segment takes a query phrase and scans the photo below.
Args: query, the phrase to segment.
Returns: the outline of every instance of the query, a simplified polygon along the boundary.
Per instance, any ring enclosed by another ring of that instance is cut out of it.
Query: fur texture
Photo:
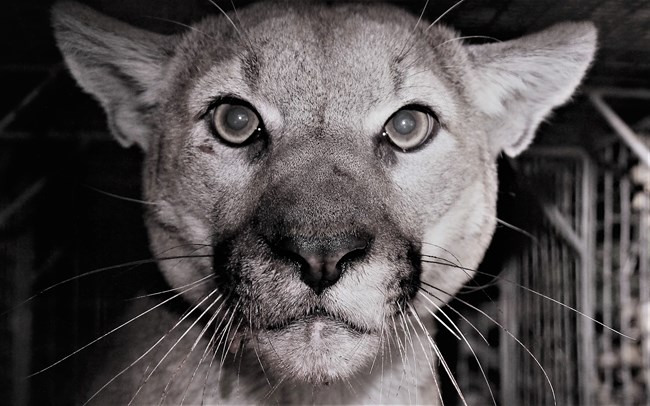
[[[72,73],[84,90],[94,95],[106,111],[111,131],[123,145],[136,144],[144,150],[144,199],[151,203],[146,218],[152,250],[167,281],[194,310],[182,316],[161,305],[113,335],[108,361],[96,367],[94,384],[87,394],[108,403],[218,403],[438,403],[436,363],[439,354],[432,339],[434,314],[472,275],[471,270],[478,265],[494,231],[497,188],[495,160],[502,151],[514,157],[529,145],[540,122],[553,108],[567,100],[581,80],[595,52],[596,32],[590,23],[566,23],[518,40],[485,45],[464,45],[455,32],[439,24],[432,26],[393,6],[372,3],[327,5],[309,2],[263,2],[238,11],[237,25],[221,15],[210,16],[180,36],[164,37],[127,26],[74,3],[60,3],[53,9],[53,24],[59,46]],[[304,249],[334,250],[348,241],[364,241],[356,256],[340,260],[342,271],[336,283],[317,291],[305,281],[300,262],[280,249],[289,240]],[[243,147],[221,142],[209,125],[210,114],[221,99],[242,101],[259,113],[262,132]],[[422,146],[406,153],[390,143],[383,131],[393,114],[406,106],[427,110],[440,127]],[[141,302],[132,309],[133,318],[147,311],[156,303]],[[189,258],[172,261],[161,258],[181,254]]]

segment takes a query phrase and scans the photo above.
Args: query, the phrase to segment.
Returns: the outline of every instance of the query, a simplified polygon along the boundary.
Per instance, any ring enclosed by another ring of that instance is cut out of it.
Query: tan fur
[[[59,3],[52,12],[58,44],[73,75],[105,108],[112,133],[125,145],[136,144],[144,150],[144,199],[151,202],[146,220],[154,256],[214,254],[215,258],[190,258],[178,261],[159,260],[161,273],[195,310],[168,333],[181,316],[161,306],[113,336],[109,361],[99,366],[89,396],[111,381],[96,397],[103,403],[154,403],[185,404],[238,403],[437,403],[436,349],[432,347],[433,318],[428,314],[444,304],[469,279],[482,258],[494,230],[497,187],[495,158],[502,152],[515,156],[531,142],[536,128],[552,108],[566,101],[582,78],[595,50],[595,29],[588,23],[565,23],[522,39],[487,45],[464,45],[453,31],[438,24],[432,26],[393,6],[370,4],[326,6],[318,3],[264,2],[238,11],[237,29],[222,15],[209,17],[181,36],[163,37],[126,26],[75,3]],[[365,236],[368,240],[363,258],[351,262],[335,284],[316,294],[301,278],[295,264],[273,251],[277,232],[281,237],[332,242],[342,235]],[[246,147],[232,147],[215,138],[205,120],[216,97],[237,97],[258,111],[267,137]],[[381,131],[394,112],[407,105],[421,105],[434,112],[441,125],[438,135],[417,150],[405,153],[388,144]],[[206,348],[212,329],[200,334],[205,324],[218,325],[216,362]],[[141,303],[131,310],[135,317],[156,303]],[[430,257],[459,267],[427,262]],[[183,339],[165,356],[177,337]]]

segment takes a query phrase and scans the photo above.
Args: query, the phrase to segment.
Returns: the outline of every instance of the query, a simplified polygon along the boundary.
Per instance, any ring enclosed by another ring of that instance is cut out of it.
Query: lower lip
[[[281,325],[268,327],[267,330],[274,331],[279,331],[301,324],[320,330],[329,326],[335,325],[360,334],[368,334],[368,332],[354,325],[350,324],[338,319],[323,315],[310,315],[302,318],[289,320]]]

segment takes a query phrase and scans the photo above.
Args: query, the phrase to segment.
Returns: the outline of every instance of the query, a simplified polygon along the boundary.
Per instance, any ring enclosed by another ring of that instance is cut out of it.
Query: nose
[[[295,237],[285,238],[280,241],[279,247],[283,253],[300,264],[301,278],[316,294],[321,294],[324,289],[335,284],[339,279],[346,265],[365,256],[369,248],[370,242],[369,238],[350,235],[346,235],[329,238],[309,238]]]

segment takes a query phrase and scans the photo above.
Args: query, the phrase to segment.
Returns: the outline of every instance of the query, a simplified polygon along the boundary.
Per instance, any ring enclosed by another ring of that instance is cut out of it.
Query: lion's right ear
[[[92,95],[99,101],[106,112],[110,130],[122,146],[129,146],[135,143],[146,151],[151,131],[146,114],[154,102],[158,87],[162,80],[163,69],[171,54],[174,41],[165,36],[142,30],[103,15],[86,6],[72,2],[59,2],[52,8],[52,23],[57,44],[71,73],[83,89]]]

